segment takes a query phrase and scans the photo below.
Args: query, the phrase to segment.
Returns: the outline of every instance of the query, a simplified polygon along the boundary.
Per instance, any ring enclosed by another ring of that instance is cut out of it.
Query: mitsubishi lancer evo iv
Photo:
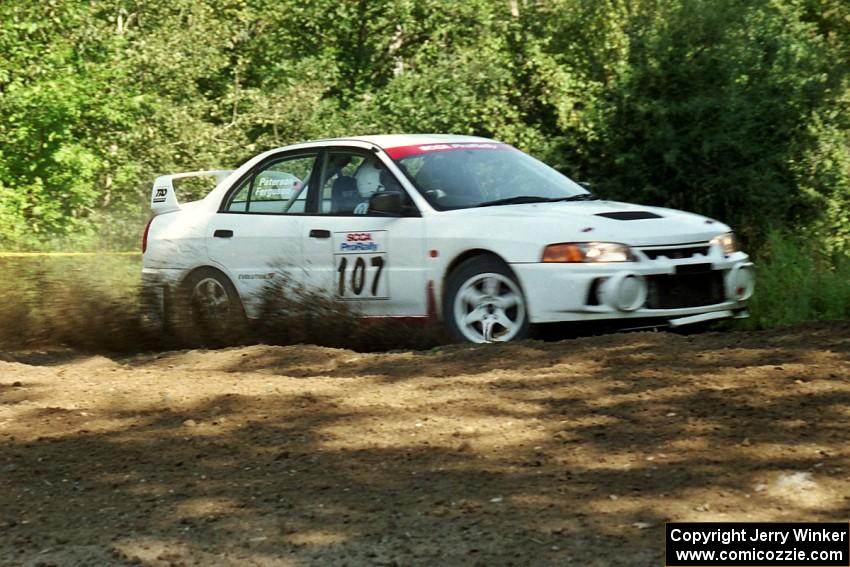
[[[283,268],[290,283],[337,298],[365,317],[437,319],[458,340],[480,343],[509,341],[526,337],[535,323],[629,320],[676,327],[726,318],[747,317],[746,302],[754,288],[753,266],[726,224],[688,212],[602,200],[559,172],[507,144],[484,138],[448,135],[376,135],[301,143],[261,153],[233,171],[206,171],[159,176],[154,183],[151,198],[153,217],[144,231],[142,283],[148,309],[155,321],[166,326],[180,314],[200,337],[227,332],[228,324],[260,316],[263,291]],[[217,186],[201,200],[180,204],[174,180],[200,176],[215,176]]]

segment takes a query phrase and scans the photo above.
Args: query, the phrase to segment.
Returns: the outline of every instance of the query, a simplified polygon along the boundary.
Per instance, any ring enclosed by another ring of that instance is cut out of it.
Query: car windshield
[[[396,162],[426,199],[438,210],[445,210],[494,205],[503,205],[589,198],[590,194],[584,188],[545,164],[507,144],[494,143],[457,143],[408,146],[389,149],[388,153]]]

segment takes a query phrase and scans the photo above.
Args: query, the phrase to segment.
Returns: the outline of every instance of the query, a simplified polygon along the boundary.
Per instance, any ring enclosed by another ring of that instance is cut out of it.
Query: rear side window
[[[251,185],[251,177],[249,177],[244,180],[236,191],[232,193],[226,210],[229,212],[247,212],[248,201]]]
[[[228,212],[263,214],[304,214],[307,190],[317,154],[313,153],[283,158],[260,166],[228,196],[224,210]]]

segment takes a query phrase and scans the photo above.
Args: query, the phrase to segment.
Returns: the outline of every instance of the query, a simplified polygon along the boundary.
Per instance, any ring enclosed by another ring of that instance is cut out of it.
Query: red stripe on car
[[[507,144],[486,142],[459,142],[457,143],[441,143],[400,146],[386,149],[386,153],[394,160],[402,159],[408,157],[430,153],[450,151],[469,150],[510,150],[515,148]]]

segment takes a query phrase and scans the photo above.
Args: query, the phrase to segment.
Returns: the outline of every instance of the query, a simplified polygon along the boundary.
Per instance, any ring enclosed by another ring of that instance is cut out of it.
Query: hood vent
[[[596,216],[604,217],[616,220],[621,220],[625,221],[632,220],[653,219],[662,218],[660,215],[646,211],[624,211],[620,212],[597,213]]]

